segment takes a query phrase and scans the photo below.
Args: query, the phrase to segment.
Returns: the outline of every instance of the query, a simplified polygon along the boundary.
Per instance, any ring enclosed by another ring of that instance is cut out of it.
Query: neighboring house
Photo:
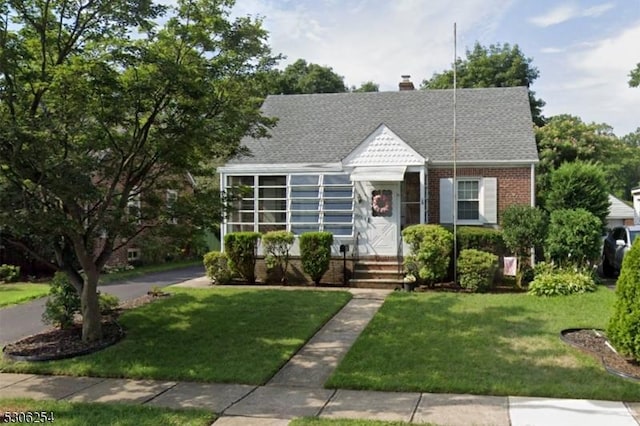
[[[298,235],[306,231],[328,230],[334,234],[334,255],[340,256],[339,245],[348,245],[350,255],[362,262],[368,259],[401,259],[404,252],[400,230],[409,225],[421,223],[452,224],[456,207],[458,224],[496,227],[503,209],[512,204],[534,205],[534,172],[538,157],[534,135],[527,88],[458,89],[456,102],[457,186],[453,181],[454,92],[450,90],[413,90],[413,85],[405,78],[398,92],[353,93],[268,96],[263,105],[264,115],[278,119],[270,138],[258,139],[246,138],[243,142],[253,155],[232,160],[220,169],[222,189],[242,184],[253,188],[253,195],[238,202],[222,227],[222,235],[236,231],[267,231],[284,228]],[[454,191],[458,201],[454,207]]]
[[[140,239],[146,233],[144,228],[140,234],[115,250],[107,262],[107,266],[115,267],[119,267],[130,264],[136,264],[141,262],[145,257],[145,247],[141,244]],[[196,185],[193,177],[190,173],[186,173],[183,179],[177,179],[177,188],[165,189],[161,195],[168,207],[175,203],[180,196],[193,193]],[[136,195],[129,197],[127,214],[133,217],[140,217],[143,208],[144,194],[136,193]],[[153,227],[153,221],[140,218],[137,222],[141,227],[146,226]],[[178,221],[174,218],[169,218],[166,223],[178,226]],[[101,248],[102,239],[97,242],[98,249]]]
[[[606,220],[608,229],[612,229],[616,227],[634,224],[635,211],[634,208],[616,197],[610,194],[609,199],[610,205],[608,214]]]

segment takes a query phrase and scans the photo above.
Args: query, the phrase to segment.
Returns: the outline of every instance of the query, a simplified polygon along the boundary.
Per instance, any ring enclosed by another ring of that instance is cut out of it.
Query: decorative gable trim
[[[418,166],[425,165],[426,159],[417,152],[384,124],[382,124],[374,131],[349,154],[341,161],[345,168],[365,167],[388,166]]]

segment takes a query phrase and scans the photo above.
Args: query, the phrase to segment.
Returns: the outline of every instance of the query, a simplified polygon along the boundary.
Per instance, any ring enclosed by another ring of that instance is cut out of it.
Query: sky
[[[559,114],[570,114],[580,117],[584,122],[608,123],[619,137],[640,128],[640,88],[628,87],[629,73],[640,61],[640,0],[328,0],[236,0],[233,16],[260,16],[270,34],[269,43],[273,51],[287,57],[279,64],[280,69],[302,57],[308,62],[330,67],[339,75],[343,76],[347,86],[358,86],[367,80],[379,84],[381,91],[397,91],[401,75],[409,74],[417,88],[422,80],[451,67],[454,56],[453,25],[457,26],[457,56],[462,57],[477,42],[485,46],[500,43],[517,44],[541,74],[530,88],[547,103],[542,112],[547,117]]]

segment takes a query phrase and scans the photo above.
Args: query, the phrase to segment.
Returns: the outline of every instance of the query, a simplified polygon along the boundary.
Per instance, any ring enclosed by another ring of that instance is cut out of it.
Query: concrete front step
[[[395,289],[399,287],[402,287],[403,283],[402,279],[372,279],[366,278],[362,279],[358,278],[359,279],[351,279],[349,282],[351,287],[360,288],[392,289]]]

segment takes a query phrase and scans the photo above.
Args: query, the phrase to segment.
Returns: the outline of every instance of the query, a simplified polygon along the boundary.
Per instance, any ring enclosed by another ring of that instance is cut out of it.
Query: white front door
[[[400,182],[362,182],[358,189],[361,202],[359,208],[360,218],[358,227],[360,232],[359,249],[360,255],[371,255],[394,256],[398,254],[399,235],[400,201]]]

